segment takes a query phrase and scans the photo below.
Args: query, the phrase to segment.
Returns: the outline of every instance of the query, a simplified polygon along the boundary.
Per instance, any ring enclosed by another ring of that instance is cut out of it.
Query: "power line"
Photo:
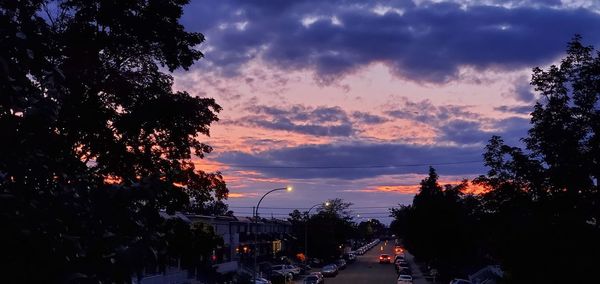
[[[389,212],[351,212],[351,215],[362,215],[379,214],[389,214]],[[276,212],[261,212],[261,214],[273,214],[284,215],[288,215],[288,213]],[[233,211],[233,212],[242,214],[246,214],[247,213],[252,214],[252,212],[240,211]]]
[[[335,166],[331,165],[323,166],[280,166],[264,165],[242,164],[230,164],[224,163],[224,165],[232,167],[243,168],[268,169],[353,169],[376,168],[393,168],[412,167],[433,166],[456,165],[460,164],[481,163],[481,160],[472,160],[468,161],[447,162],[443,163],[430,163],[408,164],[375,165],[349,166]],[[221,164],[215,164],[207,163],[207,165],[223,165]]]
[[[357,218],[363,218],[367,219],[372,218],[381,218],[394,217],[387,214],[384,214],[378,213],[379,215],[359,216],[352,215],[348,217]],[[271,215],[279,217],[289,217],[289,214],[277,213],[264,212],[258,215],[267,216],[271,216]],[[235,212],[235,214],[240,215],[245,215],[243,214],[251,215],[254,213],[250,212]],[[363,215],[362,213],[358,215]]]
[[[400,205],[391,205],[389,206],[357,206],[355,207],[353,206],[347,210],[360,209],[376,209],[385,208],[385,209],[397,207]],[[309,207],[259,207],[262,209],[288,209],[292,210],[296,209],[300,210],[301,209],[309,209]],[[244,209],[249,208],[247,209],[255,208],[252,206],[229,206],[229,208],[235,208]]]

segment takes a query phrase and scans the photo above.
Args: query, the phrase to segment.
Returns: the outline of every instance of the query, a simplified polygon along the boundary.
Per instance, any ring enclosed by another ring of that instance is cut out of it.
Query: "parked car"
[[[322,267],[324,264],[325,263],[321,260],[317,258],[311,258],[309,261],[309,265],[312,267]]]
[[[271,270],[283,273],[291,273],[294,277],[300,275],[301,271],[300,268],[297,267],[293,265],[288,265],[282,264],[278,265],[273,265]]]
[[[303,282],[305,284],[320,284],[324,283],[324,280],[315,275],[310,275],[306,277]]]
[[[397,274],[401,274],[410,275],[412,276],[412,270],[409,268],[397,268]]]
[[[379,257],[379,263],[391,263],[391,259],[390,255],[386,254],[381,254]]]
[[[344,270],[346,268],[347,264],[345,260],[343,259],[339,259],[334,262],[334,263],[338,268],[340,270]]]
[[[398,254],[400,255],[395,255],[394,259],[394,263],[398,262],[399,260],[402,261],[406,261],[405,256],[402,254]]]
[[[397,258],[394,262],[394,264],[398,265],[401,264],[407,264],[408,262],[406,260],[401,258]]]
[[[300,269],[301,274],[303,274],[303,275],[308,273],[312,268],[310,265],[306,264],[298,264],[298,268]]]
[[[354,252],[347,252],[349,253],[345,253],[343,257],[344,257],[344,258],[348,263],[352,263],[352,262],[356,261],[356,256]]]
[[[322,279],[324,278],[323,274],[320,272],[311,272],[310,275],[313,275],[318,277]]]
[[[397,280],[397,284],[411,284],[413,283],[412,278],[412,276],[403,274],[400,274]]]
[[[366,250],[367,249],[363,246],[364,247],[360,247],[357,251],[357,252],[359,255],[363,255]]]
[[[471,284],[472,282],[468,280],[462,279],[452,279],[454,280],[450,281],[450,284]]]
[[[396,266],[398,270],[406,269],[410,269],[410,265],[406,262],[402,261],[400,261],[396,263]]]
[[[260,277],[255,280],[254,284],[272,284],[272,282],[271,281],[261,277]]]
[[[324,266],[321,271],[322,275],[326,277],[333,277],[337,275],[338,273],[338,269],[336,265],[334,264],[330,264],[325,266]]]
[[[400,246],[399,245],[395,245],[394,250],[395,254],[400,254],[404,253],[404,249]]]

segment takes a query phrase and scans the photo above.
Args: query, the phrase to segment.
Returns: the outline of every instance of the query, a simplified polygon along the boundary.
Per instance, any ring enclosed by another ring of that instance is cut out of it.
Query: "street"
[[[385,253],[393,256],[394,242],[390,240],[387,244],[384,240],[363,255],[358,257],[355,263],[349,264],[345,270],[341,270],[339,274],[335,277],[325,279],[325,283],[344,284],[350,283],[354,284],[385,283],[396,283],[397,277],[393,264],[379,264],[379,255]],[[413,283],[418,284],[429,284],[422,276],[423,275],[414,262],[412,255],[406,254],[406,258],[410,264],[413,272]],[[301,279],[295,283],[302,283]],[[381,249],[383,246],[383,252]]]

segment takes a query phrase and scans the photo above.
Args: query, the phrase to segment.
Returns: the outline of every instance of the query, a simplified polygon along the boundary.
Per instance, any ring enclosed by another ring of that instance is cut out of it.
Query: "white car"
[[[324,279],[324,277],[322,273],[320,272],[311,272],[310,275],[312,275],[316,276],[321,279]]]
[[[272,266],[272,270],[280,273],[285,274],[291,273],[293,276],[297,276],[300,275],[301,271],[300,268],[293,265],[285,265],[281,264],[283,265],[276,265]]]
[[[412,280],[412,276],[404,274],[400,274],[397,280],[397,284],[412,284],[413,282]]]
[[[471,284],[472,282],[468,280],[462,279],[455,279],[451,281],[450,280],[450,284]]]
[[[259,278],[261,277],[257,278],[256,279],[254,283],[257,284],[272,284],[272,282],[264,278]]]

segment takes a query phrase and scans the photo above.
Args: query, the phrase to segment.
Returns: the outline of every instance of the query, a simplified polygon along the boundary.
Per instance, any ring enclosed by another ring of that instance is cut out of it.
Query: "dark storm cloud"
[[[545,7],[557,7],[562,5],[561,0],[496,0],[498,1],[493,1],[494,4],[501,5],[506,5],[510,4],[512,6],[524,6]]]
[[[385,122],[389,120],[384,117],[380,116],[371,114],[364,112],[362,112],[356,111],[352,113],[352,117],[359,122],[366,124],[380,124]]]
[[[447,141],[454,142],[460,144],[473,144],[482,143],[488,140],[493,135],[489,132],[481,130],[481,124],[475,121],[457,120],[452,120],[444,125],[439,129],[442,134],[439,139],[443,141]]]
[[[436,126],[452,119],[480,119],[480,115],[476,113],[469,111],[470,106],[448,105],[435,106],[428,100],[416,101],[412,101],[405,97],[401,97],[384,113],[391,117],[395,118],[412,120]]]
[[[523,105],[521,106],[503,106],[495,107],[494,109],[498,111],[509,113],[524,114],[530,114],[533,110],[533,106],[527,105]]]
[[[503,137],[507,145],[521,147],[525,147],[521,139],[526,137],[528,131],[531,127],[531,123],[529,118],[513,117],[501,120],[496,123],[496,127],[498,127],[504,131],[496,133],[495,135],[499,135]]]
[[[504,138],[508,145],[521,146],[520,138],[525,136],[529,125],[529,120],[521,118],[513,117],[496,121],[493,126],[498,129],[494,131],[484,131],[479,123],[471,121],[454,120],[439,129],[442,133],[440,138],[445,142],[456,142],[455,146],[381,143],[359,143],[343,145],[336,144],[310,145],[283,148],[254,153],[234,152],[223,153],[216,159],[235,168],[239,166],[257,171],[269,177],[296,178],[324,178],[357,179],[374,177],[385,175],[416,173],[426,173],[429,165],[436,167],[442,175],[473,175],[486,173],[481,161],[485,145],[492,135],[499,135]]]
[[[363,125],[374,125],[384,123],[390,119],[367,112],[354,111],[350,114],[339,107],[312,107],[301,105],[295,105],[287,107],[281,107],[258,105],[246,108],[247,112],[252,114],[225,123],[260,127],[265,129],[280,130],[317,136],[348,137],[356,133],[356,127]]]
[[[533,92],[533,88],[530,83],[529,79],[527,77],[523,76],[516,81],[514,86],[513,89],[514,97],[518,100],[525,103],[530,103],[535,100],[535,95]]]
[[[255,153],[230,152],[222,154],[218,160],[235,168],[236,165],[255,166],[249,168],[271,177],[294,178],[323,178],[358,179],[385,175],[415,173],[426,173],[428,168],[427,163],[439,163],[465,161],[479,161],[483,150],[483,146],[461,147],[439,146],[427,146],[396,144],[365,144],[337,145],[329,144],[327,145],[311,145],[280,149]],[[438,165],[439,172],[448,175],[471,175],[485,172],[481,162],[453,165]],[[287,168],[276,168],[284,164]],[[344,168],[322,168],[331,166]],[[364,166],[366,168],[346,168]],[[372,167],[374,166],[390,166],[388,167]],[[409,166],[418,164],[423,166]],[[316,166],[318,168],[304,168]]]
[[[506,136],[508,140],[515,141],[524,136],[529,126],[529,120],[525,119],[512,117],[503,119],[493,119],[474,112],[470,111],[471,106],[449,105],[443,105],[437,106],[433,104],[428,100],[416,101],[412,101],[405,97],[399,97],[394,103],[390,103],[387,110],[383,113],[393,118],[403,119],[420,122],[435,128],[437,132],[436,142],[450,142],[459,145],[485,144],[492,135],[497,135]],[[513,107],[505,106],[496,108],[495,110],[511,113],[526,114],[522,112],[533,110],[531,106],[519,106]]]
[[[372,1],[367,3],[358,0],[318,1],[252,1],[214,0],[208,2],[194,3],[186,9],[184,24],[189,28],[206,34],[208,47],[205,63],[218,68],[227,74],[235,74],[241,64],[259,56],[264,60],[283,69],[297,69],[306,68],[316,71],[318,78],[324,81],[331,80],[374,62],[385,62],[398,75],[414,80],[436,82],[443,82],[456,78],[459,67],[470,66],[479,70],[489,68],[508,70],[544,64],[557,57],[564,51],[566,42],[576,33],[582,34],[587,42],[598,43],[600,38],[597,28],[600,24],[600,15],[586,9],[559,9],[557,1],[511,1],[513,7],[473,5],[462,6],[454,3],[426,3],[418,6],[409,1]],[[377,5],[388,6],[387,12],[382,15],[372,12]]]
[[[255,126],[267,129],[287,131],[317,136],[351,136],[354,132],[353,125],[345,111],[338,107],[319,107],[313,108],[300,105],[296,105],[286,108],[282,107],[260,106],[247,107],[247,111],[254,114],[240,118],[235,121],[229,123],[242,125]]]
[[[486,130],[482,122],[474,120],[463,120],[459,119],[449,121],[438,128],[440,134],[439,141],[446,142],[452,142],[461,145],[469,145],[474,144],[483,145],[488,142],[492,135],[497,135],[502,136],[508,144],[515,146],[521,146],[519,139],[525,137],[530,126],[530,120],[517,117],[511,117],[509,118],[488,122],[493,130]]]

